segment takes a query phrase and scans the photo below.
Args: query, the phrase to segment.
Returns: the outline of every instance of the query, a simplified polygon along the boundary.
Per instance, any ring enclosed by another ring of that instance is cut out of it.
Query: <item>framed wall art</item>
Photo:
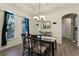
[[[49,21],[43,21],[41,24],[41,29],[50,29],[51,27],[51,22]]]

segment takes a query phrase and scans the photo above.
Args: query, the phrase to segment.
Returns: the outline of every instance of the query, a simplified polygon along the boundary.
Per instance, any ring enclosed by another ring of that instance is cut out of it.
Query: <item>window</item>
[[[27,32],[29,35],[29,19],[27,18],[23,18],[22,23],[22,32],[25,33]]]
[[[6,15],[6,22],[7,26],[6,33],[6,39],[14,38],[15,30],[15,23],[14,14],[7,12]]]

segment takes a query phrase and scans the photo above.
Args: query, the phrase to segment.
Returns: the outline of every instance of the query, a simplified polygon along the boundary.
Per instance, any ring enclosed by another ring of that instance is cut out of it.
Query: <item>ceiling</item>
[[[35,15],[37,15],[40,11],[40,13],[44,13],[51,10],[52,9],[54,9],[63,5],[66,5],[63,3],[39,3],[41,4],[37,3],[28,3],[26,4],[20,4],[23,6],[27,6],[32,10]],[[19,5],[18,3],[17,5]]]
[[[36,15],[40,12],[41,13],[45,13],[51,10],[53,11],[54,10],[59,8],[60,7],[65,6],[74,5],[74,4],[62,3],[39,3],[41,4],[37,3],[0,3],[0,8],[2,6],[3,9],[11,9],[11,8],[19,10],[25,13],[27,10],[27,14],[28,13],[31,15]],[[75,4],[75,5],[76,5],[77,4]],[[79,4],[78,3],[78,5],[79,5]]]

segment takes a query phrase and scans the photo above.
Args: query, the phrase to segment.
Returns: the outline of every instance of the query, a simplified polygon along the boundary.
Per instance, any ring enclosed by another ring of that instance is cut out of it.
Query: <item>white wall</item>
[[[67,38],[71,38],[71,18],[64,18],[62,21],[62,36]]]
[[[64,18],[62,21],[62,37],[66,37],[66,30],[67,32],[66,24],[66,20]]]
[[[67,31],[66,34],[67,32],[66,36],[67,38],[71,38],[71,19],[70,18],[66,20],[67,26]]]
[[[68,6],[63,6],[62,8],[57,10],[53,12],[52,10],[51,13],[47,14],[43,14],[47,17],[48,17],[48,18],[51,22],[52,23],[52,22],[56,21],[58,23],[56,25],[52,24],[51,25],[52,25],[52,29],[51,27],[53,34],[53,35],[57,37],[57,41],[58,43],[62,43],[62,16],[63,16],[70,13],[74,13],[78,15],[79,15],[79,6],[77,5],[78,6],[73,5],[75,6],[72,5]],[[77,45],[79,46],[79,28],[78,30],[77,34],[78,32],[78,36],[76,37],[78,37],[77,41],[78,39],[78,44]],[[78,29],[79,27],[79,16],[77,16],[77,19]]]
[[[10,39],[7,41],[7,45],[3,47],[1,47],[1,40],[2,42],[1,38],[2,34],[2,29],[4,18],[4,12],[2,10],[0,13],[1,13],[0,16],[1,20],[0,18],[0,31],[1,29],[0,34],[0,50],[10,47],[14,46],[18,44],[22,43],[21,37],[20,33],[21,35],[22,29],[22,18],[17,16],[15,18],[15,25],[16,23],[15,32],[15,37]]]
[[[29,24],[30,29],[29,29],[31,34],[37,34],[38,30],[37,25],[36,27],[37,21],[34,20],[33,17],[30,17]]]
[[[3,22],[4,16],[4,12],[0,10],[0,48],[1,46],[1,42],[2,30]]]
[[[14,6],[11,7],[11,6],[5,4],[0,4],[0,50],[2,50],[12,46],[11,47],[19,44],[22,43],[22,40],[21,40],[21,33],[22,33],[22,17],[21,16],[28,16],[30,20],[33,20],[31,19],[32,18],[31,15],[28,13],[27,9],[26,12],[24,12],[20,10],[18,8],[15,8]],[[1,46],[1,37],[2,35],[1,34],[2,34],[3,19],[4,20],[4,12],[6,10],[6,7],[8,11],[10,10],[11,12],[14,12],[16,16],[15,16],[15,24],[16,24],[16,27],[15,27],[15,37],[9,40],[8,40],[7,45],[3,47]],[[33,26],[32,27],[30,26],[31,29]],[[33,22],[30,21],[31,23]],[[2,10],[4,10],[3,12]],[[1,10],[1,9],[3,9]],[[32,25],[33,25],[34,23]],[[7,7],[8,7],[8,8]],[[28,9],[28,8],[27,8]],[[18,15],[19,15],[19,16]],[[30,15],[30,16],[29,16]],[[33,29],[32,30],[33,30]]]
[[[48,30],[52,31],[53,36],[57,38],[57,42],[60,43],[62,43],[62,16],[63,16],[70,13],[74,13],[78,15],[77,18],[77,22],[78,28],[79,28],[79,5],[77,5],[71,4],[73,5],[69,5],[63,6],[53,11],[51,10],[52,11],[48,11],[48,13],[43,13],[41,14],[47,17],[50,22],[51,20],[51,29]],[[78,33],[77,31],[78,35],[77,37],[78,43],[77,45],[79,46],[79,29],[78,29]],[[56,22],[58,24],[53,24],[53,22]]]
[[[56,37],[56,39],[58,43],[62,43],[62,16],[63,16],[70,13],[74,13],[77,14],[78,16],[77,16],[77,25],[78,25],[78,28],[79,28],[79,5],[73,5],[73,4],[72,5],[62,6],[60,8],[57,9],[52,11],[52,10],[51,11],[48,11],[48,13],[44,13],[42,15],[46,16],[50,22],[51,21],[51,29],[47,30],[46,31],[52,31],[53,36]],[[39,27],[36,26],[36,23],[38,22],[34,21],[34,19],[32,17],[30,17],[30,31],[31,33],[37,34],[38,30]],[[21,12],[20,11],[16,10],[17,8],[14,9],[13,10],[17,11],[15,13],[17,13],[19,15],[21,14],[21,15],[29,15],[27,14],[27,11],[25,13],[22,13],[22,11]],[[78,32],[77,32],[78,33],[77,40],[78,40],[78,44],[77,45],[79,46],[79,29],[78,29]],[[56,22],[57,24],[53,24],[53,22]],[[17,23],[19,25],[19,27],[22,28],[20,27],[20,24]],[[3,21],[0,19],[0,21]],[[19,18],[18,19],[19,20]],[[1,8],[1,7],[0,8]],[[1,15],[0,15],[1,16]],[[18,28],[18,27],[17,27]],[[21,29],[20,29],[21,30]],[[44,31],[45,31],[45,30]]]

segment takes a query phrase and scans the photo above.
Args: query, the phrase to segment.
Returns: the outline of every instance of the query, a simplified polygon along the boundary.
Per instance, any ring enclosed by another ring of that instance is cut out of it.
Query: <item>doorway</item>
[[[71,42],[73,45],[77,45],[77,14],[76,14],[70,13],[72,14],[67,14],[62,17],[62,42],[67,40]]]

